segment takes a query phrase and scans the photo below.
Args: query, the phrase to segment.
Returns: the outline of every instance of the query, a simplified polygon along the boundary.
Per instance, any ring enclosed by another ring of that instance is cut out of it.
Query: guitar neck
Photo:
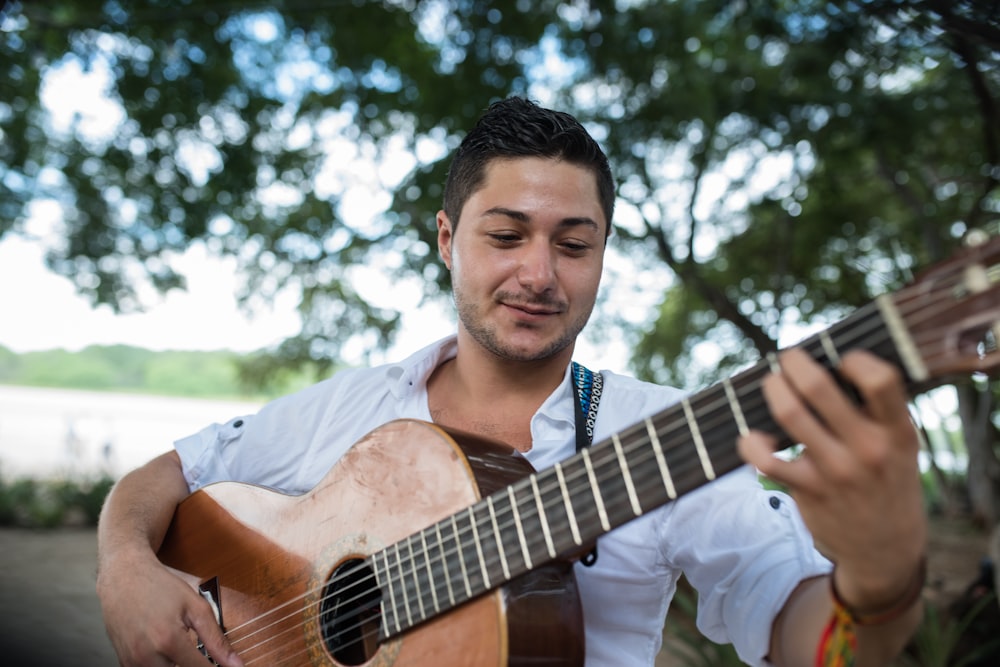
[[[546,563],[580,553],[602,535],[677,498],[743,465],[735,447],[738,436],[753,428],[777,435],[783,448],[794,444],[773,420],[762,395],[761,382],[776,366],[772,355],[742,373],[695,394],[552,467],[533,474],[369,557],[369,562],[382,592],[383,639],[393,636]],[[1000,366],[996,342],[1000,337],[1000,239],[994,239],[930,270],[922,280],[891,295],[883,296],[798,346],[827,368],[837,369],[842,351],[863,348],[899,366],[911,393],[927,389],[959,374],[993,371]]]
[[[782,432],[767,410],[760,383],[772,369],[773,359],[766,359],[741,373],[698,393],[606,439],[551,468],[532,475],[370,557],[372,567],[383,590],[384,620],[383,631],[388,638],[557,558],[578,552],[602,535],[743,465],[735,446],[738,435],[752,428],[780,435],[784,448],[793,444]],[[829,369],[839,365],[839,351],[862,347],[906,368],[899,341],[901,331],[894,334],[884,315],[885,307],[871,304],[824,332],[804,341],[800,346]]]

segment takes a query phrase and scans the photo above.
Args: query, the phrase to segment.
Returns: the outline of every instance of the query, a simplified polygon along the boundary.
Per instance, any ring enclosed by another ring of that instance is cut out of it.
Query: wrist
[[[890,596],[864,597],[844,596],[844,590],[839,586],[836,566],[830,576],[830,593],[836,608],[842,611],[857,626],[879,625],[887,623],[903,615],[920,600],[926,579],[926,556],[921,556],[915,570],[906,581],[906,588],[897,588]]]

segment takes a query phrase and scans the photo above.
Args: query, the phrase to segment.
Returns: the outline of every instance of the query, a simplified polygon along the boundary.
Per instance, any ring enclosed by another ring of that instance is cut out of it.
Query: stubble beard
[[[460,323],[473,339],[484,349],[498,358],[514,362],[532,362],[550,359],[574,344],[590,317],[593,305],[573,320],[563,332],[542,348],[535,350],[523,350],[502,340],[495,327],[487,323],[474,302],[465,298],[460,290],[454,289],[453,294]],[[498,295],[498,302],[506,299],[506,295]],[[550,303],[540,304],[536,301],[537,305],[553,305]]]

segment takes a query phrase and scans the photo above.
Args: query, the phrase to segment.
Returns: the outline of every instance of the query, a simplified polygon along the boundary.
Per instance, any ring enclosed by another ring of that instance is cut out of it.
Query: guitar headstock
[[[1000,252],[1000,237],[988,238],[981,234],[956,255],[921,274],[916,282],[889,297],[901,319],[925,372],[912,378],[920,384],[941,384],[949,378],[976,373],[995,374],[1000,368]]]

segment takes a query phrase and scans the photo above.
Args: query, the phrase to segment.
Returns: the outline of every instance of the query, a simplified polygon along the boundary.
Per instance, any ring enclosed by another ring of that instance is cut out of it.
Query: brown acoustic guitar
[[[548,469],[536,472],[508,446],[410,419],[381,426],[353,446],[315,489],[301,496],[287,496],[253,485],[223,482],[195,492],[179,506],[158,556],[210,600],[231,643],[248,666],[582,665],[583,621],[571,565],[599,536],[742,465],[734,445],[738,435],[750,428],[781,434],[765,406],[759,386],[776,361],[770,356],[747,370],[674,405]],[[974,373],[988,373],[998,367],[1000,328],[1000,238],[968,248],[895,294],[882,296],[829,329],[799,345],[832,370],[847,349],[865,348],[899,365],[913,393]]]

